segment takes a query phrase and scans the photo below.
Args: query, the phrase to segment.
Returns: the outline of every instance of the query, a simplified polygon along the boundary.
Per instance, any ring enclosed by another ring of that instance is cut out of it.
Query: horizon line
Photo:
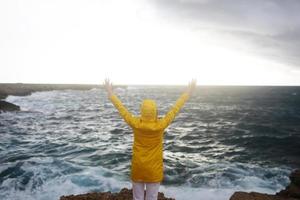
[[[241,87],[243,86],[248,87],[252,86],[263,87],[286,87],[299,87],[300,85],[278,84],[264,84],[266,85],[258,84],[215,84],[197,84],[197,86],[217,87],[226,86],[234,86]],[[23,82],[12,82],[2,83],[1,81],[0,85],[5,84],[11,84],[38,85],[87,85],[102,86],[102,84],[86,83],[41,83]],[[186,86],[189,84],[142,84],[138,83],[136,84],[114,84],[112,85],[119,86],[162,86],[171,86],[169,87],[176,86]]]

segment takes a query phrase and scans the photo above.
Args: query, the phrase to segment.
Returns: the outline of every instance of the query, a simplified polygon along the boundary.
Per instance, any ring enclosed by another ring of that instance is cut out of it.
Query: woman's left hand
[[[103,84],[104,87],[109,96],[113,95],[113,89],[112,82],[107,78],[106,78]]]

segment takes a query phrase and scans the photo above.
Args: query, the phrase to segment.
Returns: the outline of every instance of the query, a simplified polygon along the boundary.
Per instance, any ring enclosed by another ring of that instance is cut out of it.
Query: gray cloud
[[[197,31],[205,29],[209,29],[229,37],[233,37],[250,47],[248,50],[260,56],[271,58],[288,65],[300,67],[300,0],[250,0],[162,0],[155,0],[155,5],[160,9],[162,16],[181,22],[185,25],[189,26]]]

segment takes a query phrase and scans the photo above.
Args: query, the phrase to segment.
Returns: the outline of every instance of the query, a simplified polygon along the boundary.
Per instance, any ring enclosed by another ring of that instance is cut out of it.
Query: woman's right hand
[[[191,83],[190,81],[189,83],[186,91],[189,95],[190,97],[196,88],[196,79],[192,79]]]

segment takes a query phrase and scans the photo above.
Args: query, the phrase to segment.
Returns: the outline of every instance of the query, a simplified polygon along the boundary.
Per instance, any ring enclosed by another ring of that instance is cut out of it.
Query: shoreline
[[[65,90],[69,89],[76,90],[89,90],[95,88],[102,88],[102,85],[84,84],[33,84],[13,83],[0,83],[0,100],[2,100],[6,98],[6,97],[10,95],[19,96],[26,96],[31,94],[34,92],[44,91],[61,90]]]
[[[26,96],[30,95],[35,92],[47,91],[60,90],[89,90],[95,88],[103,88],[102,85],[84,84],[34,84],[12,83],[0,83],[0,112],[20,111],[20,107],[19,106],[9,102],[5,101],[5,100],[9,95],[18,96]],[[120,87],[125,87],[123,86],[117,86]]]
[[[300,200],[300,168],[292,172],[289,177],[290,179],[290,184],[286,188],[275,194],[268,194],[256,192],[245,192],[237,191],[232,194],[229,200]],[[132,200],[132,189],[123,188],[120,192],[116,193],[111,193],[110,191],[104,192],[93,192],[84,194],[74,195],[67,195],[61,196],[59,200],[87,200],[85,199],[92,200]],[[163,193],[159,192],[158,196],[158,200],[175,200],[177,197],[165,197]],[[196,200],[200,197],[196,197],[190,200]]]

